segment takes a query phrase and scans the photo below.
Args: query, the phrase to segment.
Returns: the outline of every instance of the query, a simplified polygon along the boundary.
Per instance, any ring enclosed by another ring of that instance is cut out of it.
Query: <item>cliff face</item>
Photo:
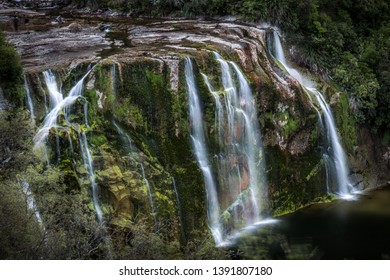
[[[233,23],[184,20],[160,21],[136,21],[121,20],[105,24],[80,20],[82,31],[73,34],[67,27],[54,27],[43,33],[32,32],[10,36],[10,41],[17,46],[25,66],[26,83],[31,99],[37,131],[47,124],[47,113],[52,111],[55,105],[47,76],[49,70],[64,98],[70,94],[79,80],[84,85],[79,97],[72,102],[71,109],[60,108],[56,116],[56,126],[49,127],[44,145],[46,149],[44,156],[50,165],[59,167],[64,174],[67,187],[82,194],[92,213],[97,203],[102,210],[104,220],[112,227],[124,232],[134,232],[134,225],[146,223],[150,231],[162,233],[169,239],[187,241],[194,231],[207,229],[207,215],[205,183],[191,144],[191,127],[189,119],[188,97],[183,58],[190,57],[193,61],[195,78],[204,117],[198,121],[203,123],[211,167],[215,167],[220,159],[215,97],[200,73],[207,75],[215,90],[223,99],[224,93],[220,64],[212,52],[217,52],[227,61],[236,62],[249,84],[253,95],[263,142],[267,190],[262,195],[261,215],[265,217],[291,212],[314,201],[329,199],[326,183],[328,176],[320,147],[323,143],[317,110],[302,86],[273,59],[267,46],[268,28],[241,25]],[[360,129],[357,133],[349,111],[347,98],[328,85],[319,83],[334,112],[339,132],[351,165],[351,180],[363,187],[376,186],[383,179],[376,168],[386,150],[371,151],[370,136]],[[226,175],[235,174],[233,180],[243,189],[249,188],[248,169],[244,166],[239,170],[225,169]],[[217,180],[220,203],[231,204],[223,190],[223,177]],[[237,123],[234,133],[240,139],[247,128]],[[226,166],[233,166],[241,159],[232,157]],[[97,186],[91,189],[92,172]],[[82,135],[86,135],[87,142],[83,142]]]

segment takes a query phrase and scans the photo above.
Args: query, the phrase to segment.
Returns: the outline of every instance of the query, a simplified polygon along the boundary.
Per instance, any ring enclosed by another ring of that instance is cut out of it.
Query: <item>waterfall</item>
[[[24,79],[24,86],[26,93],[27,103],[30,113],[31,119],[34,119],[35,117],[34,113],[34,109],[31,96],[29,87],[27,82],[27,78],[25,76]]]
[[[41,226],[43,226],[43,222],[39,211],[36,205],[36,202],[34,196],[31,191],[29,183],[24,180],[18,180],[18,181],[22,188],[24,195],[25,193],[28,208],[34,212],[36,219]]]
[[[315,95],[324,115],[325,122],[328,142],[330,144],[327,152],[328,152],[334,163],[334,168],[336,172],[336,177],[340,195],[343,196],[347,195],[353,189],[352,185],[349,181],[348,176],[348,169],[345,154],[338,137],[334,120],[331,110],[329,106],[326,102],[322,94],[317,90],[313,89],[312,91]]]
[[[194,76],[192,63],[190,58],[185,58],[185,76],[187,85],[189,100],[189,106],[190,120],[192,131],[191,136],[193,147],[198,164],[205,180],[207,200],[207,210],[209,226],[214,238],[216,244],[220,244],[223,240],[221,225],[220,220],[219,222],[220,212],[218,198],[216,187],[209,162],[207,156],[207,150],[202,119],[203,120],[199,99]]]
[[[328,192],[332,190],[329,185],[330,181],[330,176],[334,177],[336,181],[338,190],[336,192],[340,197],[348,199],[350,198],[350,194],[353,190],[353,187],[348,178],[348,167],[345,153],[340,142],[335,123],[329,104],[326,101],[322,93],[314,86],[312,81],[306,79],[296,70],[288,65],[284,53],[279,36],[277,31],[273,31],[274,52],[273,56],[279,61],[289,74],[297,80],[307,92],[313,96],[317,102],[321,110],[323,119],[318,109],[314,107],[318,113],[321,126],[322,129],[326,135],[327,146],[322,157],[325,163],[327,178],[327,186]]]
[[[222,140],[222,129],[224,112],[223,108],[219,94],[213,87],[208,77],[203,73],[201,73],[202,76],[207,86],[209,91],[212,95],[214,97],[216,109],[215,107],[215,122],[214,127],[216,127],[218,131],[218,138]]]
[[[215,119],[214,124],[218,144],[216,149],[213,162],[216,168],[214,174],[208,159],[207,147],[202,122],[203,117],[190,58],[186,60],[185,71],[189,97],[190,113],[193,146],[199,167],[202,171],[206,186],[208,205],[209,223],[217,245],[222,245],[228,242],[242,230],[260,222],[262,218],[259,212],[265,208],[263,204],[266,191],[266,182],[261,135],[258,123],[256,104],[249,85],[238,66],[234,62],[224,60],[218,53],[214,52],[214,57],[221,67],[222,90],[217,91],[206,74],[201,72],[204,81],[215,102]]]
[[[129,155],[132,153],[138,153],[139,151],[134,145],[130,135],[113,120],[112,122],[118,133],[120,137],[123,146],[123,150]],[[144,183],[147,188],[147,192],[149,204],[151,209],[151,213],[153,217],[154,225],[155,230],[157,230],[157,214],[154,200],[152,194],[150,183],[146,176],[143,164],[141,162],[141,170],[142,176]]]
[[[260,193],[265,190],[262,180],[265,181],[264,165],[262,143],[260,132],[258,125],[257,113],[255,107],[255,102],[252,96],[251,90],[246,80],[236,64],[233,62],[229,62],[233,67],[239,82],[239,90],[237,90],[239,103],[235,105],[235,110],[241,114],[241,121],[239,116],[237,116],[238,122],[245,122],[245,136],[238,140],[238,145],[243,148],[241,152],[246,158],[242,163],[242,167],[249,169],[249,185],[251,201],[253,209],[253,217],[247,218],[247,223],[259,222],[260,218],[258,201],[261,201]],[[231,143],[235,143],[236,139],[231,139]],[[241,167],[237,164],[237,168]]]
[[[116,64],[114,63],[111,67],[110,72],[111,76],[110,74],[111,80],[111,88],[113,93],[117,92],[116,91]]]
[[[157,228],[157,222],[156,211],[152,195],[150,184],[147,178],[146,177],[143,164],[141,162],[141,169],[144,182],[147,188],[149,202],[151,207],[153,219],[154,219],[154,226],[156,230]]]
[[[214,53],[215,59],[221,64],[222,79],[226,116],[218,126],[220,127],[227,123],[227,132],[220,134],[220,143],[224,143],[220,148],[220,153],[225,159],[225,163],[221,162],[220,171],[222,179],[228,176],[228,180],[225,184],[228,188],[228,193],[232,195],[229,199],[231,203],[238,202],[243,209],[242,217],[235,221],[235,223],[241,223],[243,218],[246,226],[260,220],[259,207],[258,203],[261,199],[260,196],[263,186],[261,180],[265,180],[264,168],[262,158],[262,150],[261,137],[257,122],[257,115],[255,107],[255,103],[249,86],[245,78],[235,63],[225,61],[218,53]],[[249,198],[242,198],[241,201],[234,201],[237,195],[242,195],[244,190],[249,188]],[[249,180],[247,186],[242,184],[241,172],[248,176]],[[237,170],[237,178],[228,170]]]
[[[89,127],[88,118],[88,103],[85,99],[85,102],[83,106],[84,116],[84,120],[86,128],[87,127]]]
[[[96,182],[95,183],[95,178],[93,166],[93,161],[88,145],[86,134],[82,131],[80,140],[82,149],[84,155],[83,156],[84,162],[87,168],[90,182],[91,182],[92,191],[92,195],[94,207],[96,212],[99,223],[102,223],[103,219],[103,212],[99,204],[98,193],[98,186]]]
[[[60,160],[61,153],[60,148],[60,140],[58,134],[58,127],[56,127],[58,126],[54,127],[55,131],[56,149],[56,163],[59,164]]]
[[[50,99],[51,104],[50,108],[54,108],[63,100],[63,96],[58,87],[57,80],[56,82],[56,77],[52,71],[48,70],[43,72],[44,79],[47,87]]]
[[[121,139],[123,145],[123,149],[129,154],[134,151],[133,142],[133,141],[128,133],[127,133],[113,120],[112,122],[118,133]]]
[[[87,72],[71,89],[65,99],[57,83],[55,74],[50,70],[44,71],[43,74],[50,99],[50,111],[46,116],[41,127],[34,137],[35,149],[40,148],[48,160],[47,152],[45,142],[51,129],[55,129],[57,159],[59,160],[60,152],[59,138],[57,131],[57,119],[60,114],[64,114],[65,120],[68,126],[72,127],[77,129],[78,125],[70,122],[69,119],[69,108],[75,103],[78,98],[83,98],[82,93],[84,80],[94,68],[90,68]],[[83,162],[88,172],[88,178],[91,183],[92,195],[92,199],[99,223],[102,223],[103,219],[103,212],[99,203],[98,192],[99,187],[95,180],[92,157],[85,132],[78,133],[79,143],[82,159]],[[83,109],[84,113],[84,125],[88,128],[88,120],[86,115],[88,110],[87,105],[84,105]],[[74,151],[71,136],[70,138],[69,130],[65,128],[67,134],[72,155]],[[84,104],[87,104],[87,103],[86,99]]]
[[[50,71],[45,71],[44,74],[46,85],[47,85],[51,101],[52,107],[51,111],[47,114],[44,120],[42,128],[38,131],[34,138],[35,148],[41,147],[45,140],[46,140],[50,130],[52,127],[56,126],[58,117],[60,113],[64,111],[70,106],[74,104],[76,100],[80,97],[82,92],[84,79],[86,78],[92,69],[90,69],[76,84],[70,91],[67,97],[64,99],[62,94],[59,90],[56,82],[55,77]]]
[[[38,87],[40,91],[41,91],[44,98],[45,113],[48,113],[49,111],[49,110],[46,94],[45,90],[43,88],[41,80],[38,74],[36,74],[36,78],[38,83]]]

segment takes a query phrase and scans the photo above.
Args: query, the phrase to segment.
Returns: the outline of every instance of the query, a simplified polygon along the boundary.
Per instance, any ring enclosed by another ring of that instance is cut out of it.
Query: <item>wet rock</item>
[[[178,90],[179,82],[179,61],[178,59],[176,60],[167,60],[166,62],[168,66],[170,74],[170,81],[171,89],[175,92],[179,91]]]
[[[66,68],[71,64],[76,65],[83,61],[96,59],[96,52],[110,45],[110,43],[105,37],[104,33],[91,26],[86,26],[79,32],[69,32],[68,27],[60,28],[53,28],[46,32],[39,32],[31,31],[27,33],[11,34],[8,36],[10,43],[16,46],[18,52],[22,57],[22,62],[27,72],[38,72],[42,69],[53,68]]]
[[[355,189],[359,190],[363,190],[365,188],[364,183],[364,179],[363,175],[358,173],[353,173],[355,174],[351,174],[349,177],[350,182]]]
[[[294,136],[290,144],[289,149],[289,150],[292,155],[301,154],[305,152],[309,146],[309,142],[310,132],[308,131],[303,131]]]
[[[82,31],[82,27],[80,23],[76,22],[71,23],[68,27],[68,28],[70,32],[74,32],[75,33],[80,32]]]
[[[131,190],[125,185],[126,181],[122,172],[118,165],[116,164],[117,160],[111,155],[104,151],[102,151],[103,155],[101,159],[104,165],[104,169],[97,172],[97,180],[98,184],[102,187],[103,192],[108,193],[110,204],[112,206],[115,216],[127,217],[129,220],[133,215],[134,206],[132,202],[132,197]]]

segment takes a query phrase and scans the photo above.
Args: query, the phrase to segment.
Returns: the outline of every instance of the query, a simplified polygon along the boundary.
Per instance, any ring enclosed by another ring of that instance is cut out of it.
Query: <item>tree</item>
[[[9,44],[8,43],[3,33],[0,30],[0,87],[3,89],[5,98],[17,105],[22,105],[24,100],[24,92],[22,86],[22,67],[20,62],[20,58],[16,51],[14,47]]]

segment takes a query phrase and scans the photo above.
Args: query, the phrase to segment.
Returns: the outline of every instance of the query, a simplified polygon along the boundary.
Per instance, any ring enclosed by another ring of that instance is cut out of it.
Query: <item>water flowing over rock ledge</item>
[[[27,85],[31,93],[31,104],[38,127],[51,106],[48,84],[43,83],[43,71],[51,69],[62,93],[68,92],[85,74],[91,65],[95,66],[86,77],[81,97],[72,104],[71,115],[59,113],[57,123],[66,130],[50,128],[48,136],[48,161],[61,167],[74,188],[88,188],[91,171],[95,174],[98,187],[96,197],[102,206],[103,217],[107,223],[120,228],[130,228],[132,223],[141,222],[140,215],[144,214],[151,229],[164,232],[172,239],[188,239],[195,228],[207,228],[204,182],[191,147],[191,130],[189,120],[187,88],[185,80],[184,58],[191,57],[202,107],[205,138],[208,144],[210,165],[216,166],[219,145],[215,117],[215,98],[201,74],[206,73],[218,96],[224,93],[220,64],[212,53],[216,51],[225,59],[237,63],[252,90],[263,140],[268,192],[264,195],[266,202],[259,211],[262,216],[279,215],[293,211],[313,202],[328,199],[326,166],[319,148],[322,143],[317,111],[296,79],[284,71],[272,57],[268,48],[267,34],[273,32],[267,27],[257,27],[227,22],[216,22],[193,20],[150,20],[146,22],[128,19],[106,22],[71,18],[82,25],[81,32],[73,32],[67,27],[52,26],[45,31],[31,31],[8,35],[20,53],[25,67]],[[249,185],[248,170],[237,170],[232,180],[245,188]],[[218,201],[226,206],[235,203],[221,193]],[[228,211],[220,219],[228,225],[233,211]],[[233,133],[240,138],[246,129],[238,125]],[[239,157],[229,159],[228,167],[240,161]],[[87,161],[84,149],[91,150],[91,159]],[[81,135],[85,135],[84,142],[79,141]],[[234,170],[226,170],[229,175]]]

